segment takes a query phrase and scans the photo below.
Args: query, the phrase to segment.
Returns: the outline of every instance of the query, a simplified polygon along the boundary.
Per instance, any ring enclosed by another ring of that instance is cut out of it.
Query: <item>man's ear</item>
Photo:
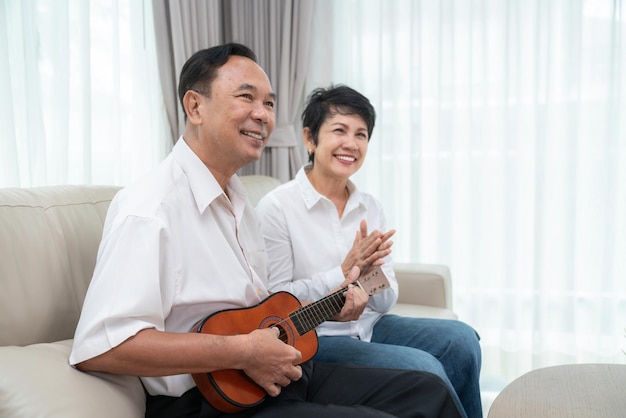
[[[201,117],[199,109],[201,102],[200,98],[201,94],[192,90],[188,90],[185,94],[183,98],[183,103],[185,112],[189,121],[190,122],[195,125],[200,124],[201,120]]]

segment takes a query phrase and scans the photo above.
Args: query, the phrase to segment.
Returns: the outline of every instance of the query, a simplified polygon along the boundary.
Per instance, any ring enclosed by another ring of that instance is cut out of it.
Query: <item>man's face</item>
[[[251,162],[259,159],[264,148],[275,125],[275,117],[274,108],[276,99],[266,74],[255,62],[245,57],[231,56],[227,62],[217,70],[217,77],[212,81],[210,98],[204,97],[201,112],[202,116],[201,131],[202,140],[205,144],[207,152],[212,153],[220,163],[236,170]]]

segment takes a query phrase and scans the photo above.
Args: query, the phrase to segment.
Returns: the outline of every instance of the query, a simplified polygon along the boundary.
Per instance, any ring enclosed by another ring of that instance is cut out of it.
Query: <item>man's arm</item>
[[[271,396],[277,396],[280,392],[281,388],[300,378],[302,374],[301,368],[293,365],[301,361],[301,352],[278,339],[278,329],[269,328],[256,330],[248,334],[232,336],[224,336],[199,333],[171,333],[149,329],[143,330],[107,352],[77,364],[77,368],[83,371],[95,371],[140,376],[161,376],[192,373],[205,373],[222,369],[237,369],[242,370]]]

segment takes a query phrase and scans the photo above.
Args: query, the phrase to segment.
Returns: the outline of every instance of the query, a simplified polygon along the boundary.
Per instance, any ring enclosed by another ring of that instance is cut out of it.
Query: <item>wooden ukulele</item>
[[[317,301],[303,306],[297,298],[288,292],[276,292],[257,305],[245,308],[222,310],[207,316],[194,327],[195,332],[222,335],[234,335],[251,333],[254,329],[278,327],[280,332],[279,337],[282,341],[295,347],[302,353],[302,362],[308,361],[316,354],[318,347],[317,335],[315,329],[318,325],[334,316],[341,311],[345,301],[344,292],[349,288],[345,287]],[[264,389],[253,381],[242,370],[227,369],[204,373],[191,374],[201,393],[212,406],[225,413],[233,413],[260,404],[267,395]],[[370,296],[389,287],[389,283],[380,267],[375,267],[367,276],[359,278],[355,284],[363,289]]]

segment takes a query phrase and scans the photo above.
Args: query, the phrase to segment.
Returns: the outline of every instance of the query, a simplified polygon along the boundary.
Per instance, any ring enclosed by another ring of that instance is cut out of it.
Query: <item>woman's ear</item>
[[[312,154],[313,153],[315,149],[315,145],[312,134],[310,128],[306,127],[304,127],[302,133],[305,147],[307,150],[308,154]]]

